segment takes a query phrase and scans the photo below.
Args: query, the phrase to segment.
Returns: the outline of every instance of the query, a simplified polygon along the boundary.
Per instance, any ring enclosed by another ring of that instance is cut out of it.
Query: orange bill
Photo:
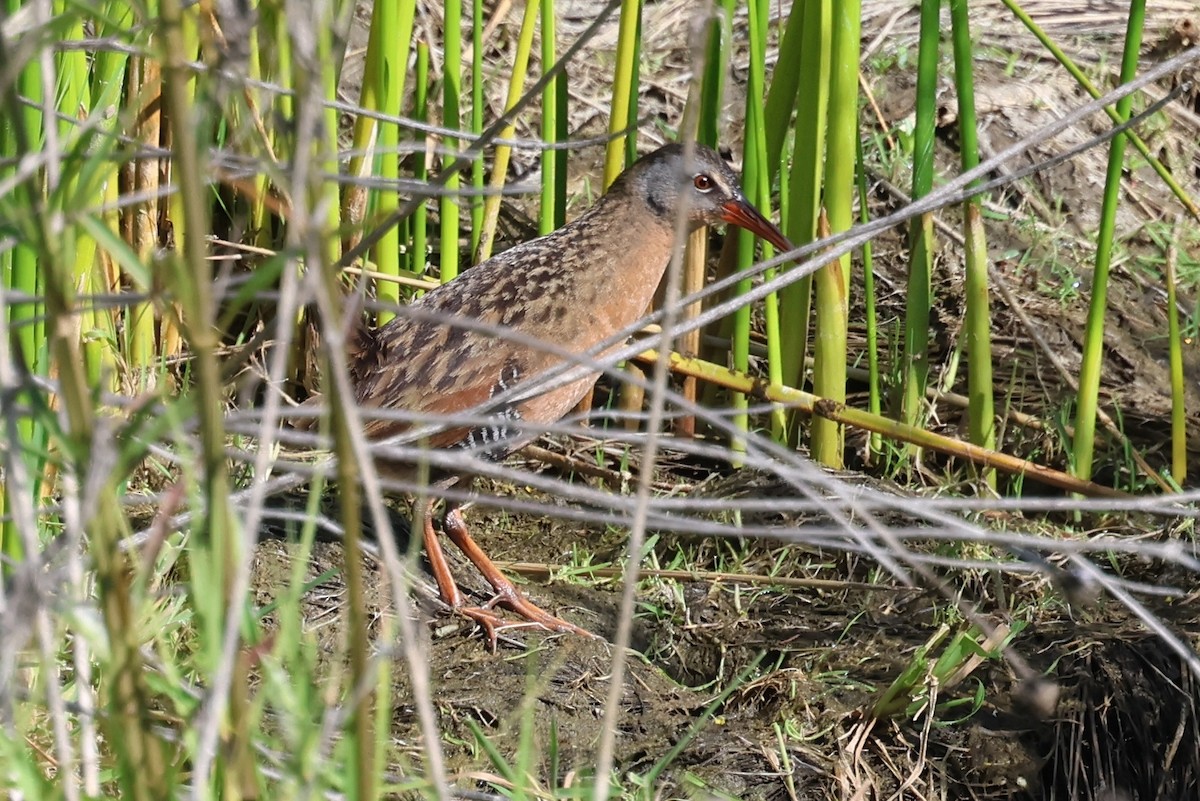
[[[782,252],[794,249],[794,247],[777,227],[763,216],[753,205],[743,199],[731,200],[723,205],[721,219],[725,222],[742,228],[760,237],[770,243]]]

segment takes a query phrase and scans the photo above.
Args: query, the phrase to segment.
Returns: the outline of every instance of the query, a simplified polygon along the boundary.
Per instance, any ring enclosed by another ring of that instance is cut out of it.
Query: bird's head
[[[669,144],[642,157],[621,176],[613,189],[633,193],[644,201],[649,211],[669,226],[674,226],[681,204],[686,203],[690,230],[722,222],[738,226],[766,240],[780,250],[791,250],[792,246],[779,229],[762,215],[744,196],[737,177],[718,152],[707,146],[697,143],[689,155],[682,144]]]

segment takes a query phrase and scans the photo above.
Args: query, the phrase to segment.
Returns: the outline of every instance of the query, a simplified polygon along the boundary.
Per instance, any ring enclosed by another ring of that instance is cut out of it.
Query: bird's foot
[[[548,613],[531,602],[497,567],[470,536],[459,508],[451,508],[444,518],[444,528],[447,534],[477,568],[493,589],[495,595],[481,607],[467,608],[460,602],[450,601],[460,611],[478,623],[488,636],[494,650],[498,633],[505,629],[535,626],[551,632],[567,632],[590,637],[596,636],[582,628]],[[505,608],[524,618],[526,622],[511,623],[494,611],[498,607]],[[426,550],[432,554],[437,545],[427,518]],[[446,586],[453,587],[453,580],[445,566]],[[454,595],[448,595],[443,587],[443,597],[452,599]]]
[[[533,603],[510,582],[506,581],[498,586],[494,586],[495,594],[483,607],[490,610],[499,606],[516,613],[530,623],[553,632],[567,632],[595,638],[595,635],[583,628],[550,614]]]
[[[550,614],[533,603],[513,585],[500,587],[492,598],[481,606],[458,606],[456,611],[472,620],[482,629],[491,650],[495,651],[501,634],[505,631],[528,628],[538,628],[550,632],[565,632],[591,637],[597,636],[583,628]],[[521,616],[525,620],[510,620],[497,611],[497,607],[505,608]]]
[[[488,647],[492,652],[496,652],[500,635],[506,631],[537,626],[541,625],[530,621],[510,620],[495,610],[486,606],[464,606],[456,609],[458,613],[472,620],[482,631],[487,641]],[[513,640],[516,645],[521,644]]]

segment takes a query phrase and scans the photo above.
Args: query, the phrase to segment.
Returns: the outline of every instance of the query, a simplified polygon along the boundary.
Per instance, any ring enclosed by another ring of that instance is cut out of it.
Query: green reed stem
[[[854,168],[858,134],[858,72],[860,45],[861,5],[858,0],[845,0],[834,5],[831,60],[825,202],[831,235],[846,231],[853,225]],[[814,279],[816,294],[816,334],[814,352],[814,393],[836,402],[845,402],[846,384],[849,281],[851,265],[850,253],[816,272]],[[811,422],[811,446],[814,458],[828,467],[839,469],[843,466],[843,430],[841,424],[816,416]]]
[[[604,171],[604,189],[608,188],[626,166],[627,139],[617,135],[628,127],[630,118],[631,98],[636,97],[633,93],[634,74],[637,69],[638,35],[641,5],[640,0],[623,0],[621,8],[618,30],[618,38],[612,90],[608,131],[613,137],[607,144]]]
[[[443,125],[448,129],[458,129],[461,123],[462,73],[462,46],[461,37],[463,0],[448,0],[445,4],[443,79]],[[445,284],[459,274],[460,198],[461,176],[454,171],[444,183],[444,192],[439,202],[440,230],[440,280]],[[459,139],[447,135],[442,143],[448,152],[442,156],[442,164],[448,164],[455,160]],[[480,59],[478,45],[473,52],[473,59]]]
[[[880,344],[873,263],[873,242],[869,240],[864,243],[862,252],[863,264],[863,300],[865,319],[868,368],[868,410],[872,415],[881,416],[882,400],[879,348]],[[861,131],[857,139],[856,161],[859,222],[865,225],[869,220],[869,197],[866,165],[864,159]],[[871,432],[868,438],[868,452],[877,455],[883,447],[882,434]]]
[[[715,148],[719,146],[722,99],[729,58],[727,44],[731,39],[731,21],[736,9],[736,0],[722,0],[716,7],[718,22],[711,26],[706,47],[705,74],[701,83],[700,96],[701,109],[698,122],[698,141]]]
[[[383,52],[372,58],[368,53],[368,62],[377,66],[377,73],[363,78],[376,82],[374,94],[379,102],[378,110],[389,116],[400,116],[407,75],[409,46],[414,22],[416,0],[402,0],[402,2],[382,2],[373,4],[372,25],[379,25],[379,36],[371,42],[383,48]],[[400,132],[398,124],[388,122],[378,124],[378,173],[385,183],[398,181],[400,174]],[[392,226],[373,247],[374,268],[385,276],[397,276],[409,264],[401,264],[400,249],[400,227]],[[386,186],[375,194],[373,206],[381,218],[389,217],[400,207],[399,193],[392,187]],[[399,283],[380,280],[376,287],[376,298],[383,303],[399,304]],[[382,308],[376,315],[376,323],[381,326],[394,317],[394,312]]]
[[[764,106],[765,88],[765,58],[768,34],[769,4],[766,0],[752,0],[748,5],[749,63],[744,158],[745,190],[748,196],[764,215],[771,217],[770,188],[770,169],[767,159],[767,142]],[[768,356],[767,363],[768,381],[775,385],[782,382],[779,305],[777,292],[764,298],[764,317]],[[786,415],[782,407],[774,407],[770,421],[772,437],[782,442],[786,432]],[[743,267],[747,267],[754,262],[754,239],[743,232],[739,237],[739,260],[744,257],[740,243],[750,241],[750,262]],[[769,259],[775,254],[769,243],[762,242],[763,259]],[[745,338],[747,365],[749,353],[749,328],[747,327]],[[773,269],[764,274],[765,282],[774,278],[777,271]]]
[[[15,292],[25,295],[27,300],[9,305],[9,319],[25,365],[37,375],[45,372],[45,354],[44,323],[40,322],[45,307],[36,299],[42,296],[41,274],[38,267],[39,255],[36,250],[21,242],[14,248],[9,287]],[[36,59],[32,59],[21,68],[17,83],[17,91],[27,102],[19,106],[14,103],[10,108],[16,108],[14,136],[15,156],[40,150],[44,144],[42,104],[44,100],[42,67]],[[31,442],[35,427],[31,419],[25,417],[18,427],[26,442]],[[21,3],[9,0],[9,14],[18,11]],[[44,203],[44,194],[38,193],[38,207]]]
[[[382,678],[373,674],[372,650],[365,596],[361,476],[353,442],[348,411],[355,399],[341,396],[339,381],[327,381],[325,387],[329,404],[333,450],[337,458],[338,502],[344,542],[343,567],[347,590],[347,647],[349,662],[348,693],[362,687],[375,687]],[[347,698],[353,710],[346,727],[344,762],[349,765],[345,786],[348,797],[367,800],[375,798],[379,776],[375,765],[374,694],[369,692],[358,698]],[[321,265],[325,291],[335,298],[340,291],[340,279],[335,267],[337,258],[335,229],[337,205],[327,201],[337,190],[335,182],[325,180],[318,185],[314,175],[303,208],[327,208],[330,214],[327,219],[314,221],[306,242],[312,262]],[[337,71],[318,67],[316,74],[304,69],[297,70],[298,97],[309,97],[312,81],[321,82],[315,102],[323,102],[323,137],[311,137],[310,151],[297,156],[312,159],[322,167],[315,175],[337,173],[337,116],[330,102],[337,95]],[[332,13],[329,18],[315,21],[314,29],[319,32],[315,45],[316,65],[332,64]],[[324,367],[326,377],[335,372],[327,357]]]
[[[559,195],[559,176],[560,160],[558,156],[561,151],[546,148],[541,155],[541,197],[539,217],[539,234],[547,234],[561,226],[560,209],[565,212],[565,199]],[[563,78],[557,75],[542,88],[542,117],[541,136],[547,144],[557,143],[560,126],[558,114],[559,109],[558,84]],[[547,70],[556,62],[556,26],[553,0],[542,0],[541,17],[541,60],[543,72]]]
[[[805,68],[802,58],[804,41],[804,4],[792,6],[784,25],[784,29],[778,51],[778,58],[767,93],[764,116],[766,137],[766,160],[772,180],[783,171],[783,146],[791,127],[793,113],[796,107],[801,78]],[[781,204],[787,198],[781,187]]]
[[[66,51],[55,56],[58,79],[58,104],[65,117],[73,118],[93,111],[88,56],[84,51]],[[101,378],[102,350],[107,343],[95,334],[98,316],[91,298],[85,298],[80,314],[79,335],[84,346],[85,372],[90,386],[98,386]],[[96,240],[89,236],[75,237],[72,229],[68,232],[73,256],[73,285],[84,293],[93,294],[97,248]],[[103,186],[81,175],[82,166],[77,170],[70,170],[65,178],[63,203],[75,208],[96,209],[103,201]],[[69,19],[72,24],[65,38],[77,41],[84,39],[83,17],[79,14],[68,15],[65,2],[55,2],[55,14],[61,19]],[[59,122],[59,134],[66,150],[72,150],[80,135],[74,123],[64,119]]]
[[[796,119],[790,173],[787,181],[789,188],[785,233],[795,245],[805,245],[816,239],[821,206],[825,164],[825,143],[831,63],[832,13],[830,0],[816,0],[804,4],[802,11],[803,21],[800,25],[803,44],[798,55],[800,74],[798,86],[805,88],[796,95]],[[812,277],[808,276],[780,291],[780,346],[783,362],[782,384],[800,388],[803,384],[810,321]],[[789,438],[793,443],[799,438],[794,421],[789,427]]]
[[[910,230],[909,274],[905,318],[905,338],[900,380],[902,385],[901,418],[908,425],[919,426],[924,415],[928,365],[929,330],[931,302],[931,279],[935,246],[932,215],[926,214],[913,220]],[[921,0],[914,141],[912,198],[916,200],[928,194],[933,185],[937,77],[940,37],[939,0]],[[912,447],[904,450],[911,457],[917,454]]]
[[[491,257],[502,198],[500,192],[505,184],[512,148],[506,145],[496,145],[489,188],[492,192],[484,198],[484,222],[477,258],[481,261]],[[538,3],[528,2],[525,8],[510,77],[505,107],[505,112],[514,107],[521,97],[526,77],[538,15]],[[516,125],[508,124],[499,133],[500,138],[512,138]]]
[[[61,413],[61,426],[55,426],[54,450],[61,458],[62,470],[82,486],[100,480],[83,522],[89,538],[88,555],[95,567],[97,600],[101,610],[106,644],[103,682],[108,708],[98,718],[118,763],[110,779],[125,798],[146,799],[165,797],[160,744],[150,726],[150,697],[145,684],[136,614],[131,611],[130,582],[131,566],[120,547],[125,520],[116,500],[118,479],[114,472],[96,471],[93,464],[94,426],[92,387],[88,380],[77,329],[79,315],[73,247],[76,232],[69,227],[69,214],[85,174],[92,174],[91,157],[84,157],[78,133],[64,128],[56,150],[47,150],[48,134],[57,133],[58,123],[42,116],[41,107],[23,107],[17,96],[35,92],[39,102],[49,100],[43,89],[55,92],[55,74],[36,73],[41,89],[34,86],[25,65],[11,63],[6,52],[2,60],[20,76],[2,89],[4,143],[22,153],[45,152],[51,159],[0,202],[14,204],[3,216],[20,231],[21,249],[34,257],[38,273],[32,285],[45,301],[37,305],[48,321],[40,328],[46,337],[38,340],[36,361],[27,360],[25,330],[17,331],[17,359],[25,359],[33,369],[52,363],[57,376],[56,410]],[[57,96],[60,103],[80,100],[81,84]],[[16,530],[6,526],[4,549],[12,555],[15,545],[8,538]],[[25,254],[15,251],[12,267],[17,268]],[[22,283],[24,275],[10,275],[11,283]],[[20,446],[28,447],[29,441],[22,430]],[[87,77],[76,74],[63,77],[68,81]],[[22,454],[9,452],[13,459],[23,458]],[[63,62],[54,59],[50,69]],[[71,107],[69,117],[80,111]]]
[[[483,90],[483,39],[484,23],[483,0],[472,0],[472,27],[471,94],[470,129],[472,134],[478,136],[483,130],[484,95]],[[484,214],[483,200],[486,177],[483,156],[480,152],[473,158],[471,170],[471,184],[473,191],[469,200],[471,226],[470,243],[470,253],[478,253],[483,226]]]
[[[628,113],[627,117],[628,129],[625,135],[625,168],[631,165],[638,159],[638,150],[637,145],[639,134],[637,122],[639,118],[640,94],[640,60],[642,49],[642,32],[644,0],[638,0],[638,12],[636,18],[636,25],[633,38],[633,48],[632,59],[634,67],[630,80],[629,90]]]
[[[606,149],[604,173],[605,191],[621,172],[637,158],[636,144],[638,134],[636,127],[639,103],[638,91],[641,44],[641,20],[643,4],[640,0],[623,0],[619,26],[616,62],[612,92],[609,131],[613,136]],[[643,409],[644,392],[629,381],[621,386],[617,404],[623,412],[635,414]],[[624,368],[635,376],[643,376],[638,365],[627,363]],[[592,397],[591,390],[580,403],[581,409],[590,404]],[[637,429],[636,419],[632,417],[625,423],[628,428]],[[684,426],[695,425],[690,421],[685,421]],[[624,135],[617,135],[626,128]],[[688,103],[694,102],[689,96]]]
[[[566,223],[567,219],[569,164],[570,150],[555,150],[556,206],[554,213],[555,227],[560,227]],[[555,114],[557,125],[555,140],[562,143],[570,140],[570,112],[571,104],[569,92],[569,75],[564,72],[556,77]]]
[[[991,358],[991,314],[988,284],[988,242],[983,225],[983,199],[977,195],[962,203],[962,232],[966,245],[966,316],[968,432],[973,443],[993,450],[996,446],[996,414],[992,383]],[[963,171],[974,169],[979,163],[979,142],[974,104],[974,77],[970,19],[967,13],[967,0],[949,0],[954,52],[954,82],[959,105],[959,149]],[[986,470],[981,477],[993,490],[996,486],[996,470]]]
[[[744,304],[733,313],[731,333],[732,361],[734,370],[744,373],[749,372],[749,353],[752,319],[752,307]],[[749,109],[753,101],[747,94],[747,112],[746,141],[743,156],[743,190],[751,197],[757,196],[760,168],[756,149],[751,138],[757,130],[749,118]],[[737,270],[744,271],[754,263],[756,240],[747,232],[738,230],[730,233],[737,238]],[[737,411],[732,417],[733,425],[744,434],[749,431],[748,397],[745,393],[730,392],[730,408]],[[733,456],[731,460],[736,467],[742,464],[741,456],[746,450],[746,439],[742,436],[732,438],[730,446]],[[751,279],[743,278],[734,287],[734,296],[746,295],[753,287]],[[750,0],[750,5],[757,5],[758,0]]]
[[[996,442],[993,373],[990,332],[990,309],[987,244],[982,218],[982,197],[976,196],[964,202],[965,278],[966,310],[965,330],[968,361],[968,423],[970,442],[994,450]],[[979,164],[979,157],[973,74],[973,52],[968,13],[968,0],[950,0],[960,140],[961,167],[965,173]],[[996,483],[996,470],[986,470],[981,477],[994,490]]]
[[[724,87],[735,0],[724,0],[715,7],[715,16],[708,33],[703,77],[700,84],[697,141],[715,148],[721,147],[719,124],[722,118]],[[682,289],[685,296],[702,290],[707,275],[709,254],[707,231],[690,237],[682,274]],[[698,354],[723,363],[731,359],[731,352],[727,349],[719,353],[711,346],[704,346],[704,334],[706,330],[722,339],[730,340],[735,320],[733,316],[718,321],[708,329],[695,331],[681,335],[675,347],[684,354]],[[703,405],[717,406],[719,388],[711,384],[702,385],[693,377],[686,377],[680,391],[690,400],[695,400],[700,392]],[[676,431],[684,435],[695,434],[695,418],[688,417],[676,420]],[[731,229],[724,245],[732,256],[737,243],[736,232]],[[684,319],[691,319],[700,313],[700,306],[694,303],[683,310]],[[719,262],[719,271],[732,262],[728,257]]]
[[[380,122],[370,114],[360,114],[355,117],[352,135],[352,154],[347,169],[347,181],[341,202],[342,216],[353,229],[347,233],[346,250],[350,249],[360,240],[370,204],[371,192],[358,182],[373,173],[377,157]],[[376,18],[380,10],[375,8],[372,13],[358,102],[360,108],[377,111],[383,101],[381,79],[384,70],[381,61],[393,43],[381,41],[383,30]],[[282,39],[290,36],[285,23],[279,32]],[[296,82],[296,75],[288,75],[289,81]],[[295,74],[303,69],[303,65],[296,65]]]
[[[198,128],[203,123],[198,111],[190,102],[181,0],[162,0],[162,47],[164,70],[164,101],[171,125],[173,174],[181,189],[183,226],[187,234],[181,241],[171,278],[182,311],[184,328],[191,354],[200,451],[199,479],[204,500],[204,516],[195,524],[193,542],[200,557],[192,562],[206,564],[210,581],[208,593],[197,598],[201,632],[213,659],[219,656],[229,587],[242,547],[228,506],[230,483],[225,455],[225,441],[223,384],[216,354],[220,341],[214,323],[216,316],[212,264],[207,258],[205,235],[210,230],[207,194],[196,189],[205,185]]]
[[[117,325],[118,311],[101,309],[95,311],[92,321],[96,335],[85,343],[85,358],[89,376],[108,373],[106,389],[117,391],[123,378],[118,373],[118,365],[128,364],[128,354],[121,348]],[[129,60],[128,54],[115,49],[101,48],[95,53],[91,73],[91,92],[96,108],[118,108],[125,105],[122,96]],[[105,210],[103,217],[106,226],[116,237],[120,230],[120,213],[116,207],[119,198],[121,166],[118,158],[109,158],[104,161],[104,175],[98,178],[102,185],[101,202]],[[133,25],[133,12],[128,3],[111,0],[96,21],[96,35],[101,38],[127,37]],[[117,292],[120,287],[120,275],[113,256],[105,250],[100,250],[88,284],[90,292],[100,294]],[[124,122],[121,117],[115,117],[108,126],[109,136],[113,135]],[[113,150],[116,142],[109,142],[108,147]]]
[[[5,255],[7,264],[0,263],[5,269],[0,275],[9,292],[26,296],[19,303],[10,299],[10,305],[0,313],[7,313],[10,335],[16,348],[14,357],[35,375],[45,375],[48,358],[44,316],[45,266],[40,264],[45,255],[35,246],[19,237],[16,246]],[[15,94],[5,98],[5,113],[0,116],[4,145],[0,155],[16,160],[27,154],[40,150],[45,142],[44,119],[41,105],[45,101],[42,65],[35,56],[17,68],[15,91],[28,103],[21,104]],[[16,425],[19,441],[13,457],[25,459],[35,506],[39,497],[47,435],[45,428],[31,415],[22,415]],[[35,209],[45,208],[46,198],[41,186],[47,170],[43,167],[37,171],[37,179],[22,185],[21,191],[9,199],[14,208],[36,216]],[[23,549],[15,521],[0,522],[0,552],[16,560],[21,560]],[[16,13],[22,4],[16,0],[8,0],[5,11],[10,15]],[[4,169],[0,175],[13,174],[14,169]],[[2,506],[7,509],[13,505],[7,500]]]
[[[1103,337],[1105,325],[1108,281],[1115,235],[1116,212],[1120,201],[1120,188],[1127,137],[1123,132],[1111,141],[1098,233],[1091,301],[1086,325],[1077,399],[1074,444],[1074,475],[1086,479],[1091,477],[1094,454],[1094,441],[1103,355]],[[1145,0],[1131,0],[1120,77],[1121,84],[1129,82],[1136,74],[1145,16]],[[1128,119],[1133,99],[1131,94],[1117,101],[1115,111],[1121,121]]]
[[[161,371],[166,359],[180,356],[184,346],[177,322],[178,314],[173,310],[179,306],[173,303],[171,310],[159,309],[158,338],[154,353],[155,366]],[[178,242],[189,236],[186,226],[190,218],[185,212],[183,192],[174,192],[166,198],[168,218],[171,222],[173,238]],[[183,48],[183,58],[188,61],[195,60],[199,50],[200,37],[196,22],[196,12],[183,14],[180,23],[180,43]],[[181,86],[186,95],[184,99],[188,107],[194,106],[196,90],[196,80],[188,79]],[[176,165],[173,160],[170,164],[170,175],[174,181]],[[166,123],[169,136],[174,130],[174,124],[168,119]]]
[[[259,10],[259,23],[249,33],[249,53],[247,67],[248,78],[253,82],[270,82],[273,78],[270,58],[274,24],[268,4],[262,4]],[[252,242],[256,247],[272,248],[271,219],[267,202],[272,182],[267,170],[260,170],[253,176],[254,194],[250,199],[249,226],[253,235]],[[247,93],[254,106],[246,110],[248,115],[268,113],[272,104],[271,93],[255,88],[248,88]],[[268,128],[268,139],[262,145],[276,153],[273,132]]]
[[[147,148],[158,148],[161,137],[161,74],[158,62],[146,55],[136,55],[131,58],[126,78],[125,115],[132,123],[132,138]],[[156,384],[157,369],[160,364],[157,352],[154,306],[149,302],[140,301],[129,304],[124,318],[126,363],[129,368],[127,383],[138,392]],[[160,242],[158,229],[159,203],[158,199],[145,199],[137,208],[126,212],[130,241],[142,264],[151,262]],[[139,158],[132,161],[127,172],[125,188],[148,198],[156,197],[159,186],[159,165],[156,159]],[[152,286],[138,283],[131,274],[128,279],[139,292],[152,292]],[[186,222],[181,219],[178,224],[185,226]]]
[[[411,270],[418,275],[424,275],[428,265],[428,205],[423,200],[414,211],[412,219],[412,251],[410,261]],[[430,50],[427,42],[419,41],[417,47],[414,105],[414,118],[420,122],[427,122],[429,118],[429,70]],[[423,150],[414,155],[413,179],[419,183],[424,182],[428,176],[427,153]]]
[[[1171,430],[1172,477],[1177,485],[1184,486],[1188,471],[1187,410],[1183,351],[1183,335],[1181,330],[1177,300],[1177,283],[1176,266],[1178,242],[1182,235],[1177,224],[1173,230],[1166,260],[1164,279],[1166,283],[1167,299],[1169,371],[1172,391]]]

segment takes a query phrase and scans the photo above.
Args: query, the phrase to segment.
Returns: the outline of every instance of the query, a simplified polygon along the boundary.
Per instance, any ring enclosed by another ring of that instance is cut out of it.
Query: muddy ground
[[[720,548],[673,534],[660,539],[654,552],[664,564],[685,549],[696,572],[718,567],[733,555],[743,570],[779,578],[829,579],[833,587],[750,586],[733,581],[652,579],[643,581],[615,743],[616,764],[622,776],[645,775],[663,763],[655,787],[656,796],[768,799],[928,798],[1101,798],[1104,787],[1123,787],[1131,798],[1184,798],[1200,778],[1200,754],[1194,682],[1181,662],[1133,621],[1121,604],[1103,601],[1072,609],[1043,579],[958,572],[947,576],[959,592],[980,604],[992,622],[1028,620],[1014,647],[1047,684],[1022,682],[1003,660],[984,660],[957,686],[937,689],[937,713],[910,712],[876,720],[870,710],[942,622],[963,629],[934,593],[890,584],[869,561],[831,552],[761,541],[726,543]],[[537,759],[529,771],[538,787],[586,787],[603,727],[620,590],[612,580],[561,578],[524,585],[535,602],[602,636],[603,640],[514,629],[492,654],[478,632],[420,592],[428,664],[445,757],[459,789],[498,789],[485,779],[497,773],[476,739],[480,731],[510,763],[516,761],[521,728],[531,726]],[[576,551],[592,554],[594,565],[618,561],[625,547],[620,534],[554,519],[475,508],[468,515],[480,544],[497,560],[566,566]],[[420,775],[421,737],[406,666],[396,660],[392,740],[401,745],[389,764],[394,775]],[[344,586],[338,574],[308,592],[306,617],[328,661],[344,655]],[[296,545],[272,538],[260,546],[255,570],[258,598],[267,603],[287,579]],[[1196,595],[1152,608],[1194,644],[1200,635],[1200,608]],[[372,620],[391,614],[382,565],[366,560]],[[487,587],[463,558],[448,548],[459,583],[479,602],[487,600]],[[342,564],[340,543],[320,543],[308,570],[309,579]],[[727,699],[713,700],[757,660]],[[491,492],[524,494],[523,489],[487,485]],[[557,743],[556,770],[549,758],[551,739]],[[1187,577],[1158,573],[1161,583]],[[916,683],[929,689],[923,668]],[[403,511],[392,522],[403,529]]]

